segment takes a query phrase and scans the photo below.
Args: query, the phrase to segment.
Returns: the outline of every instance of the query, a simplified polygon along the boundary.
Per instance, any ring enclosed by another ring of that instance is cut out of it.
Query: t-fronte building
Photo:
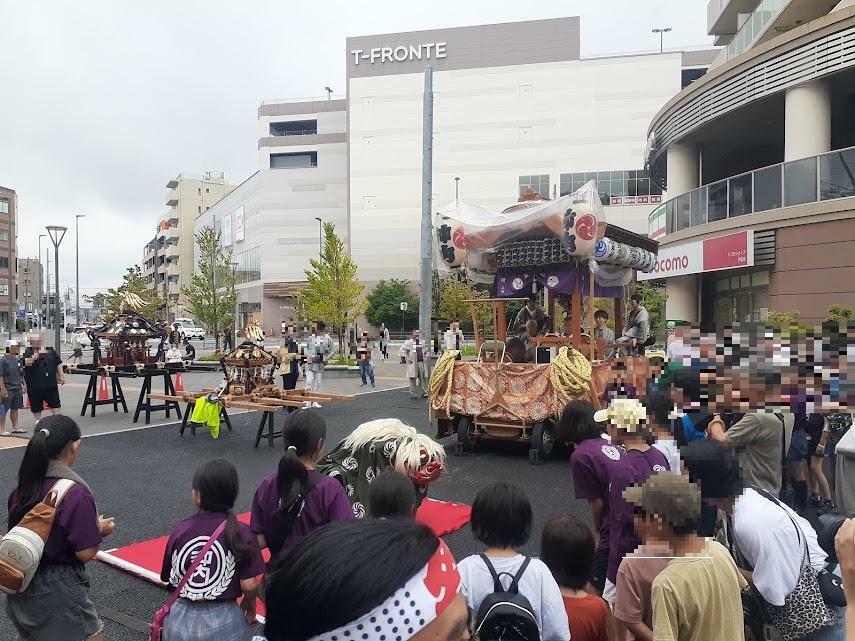
[[[683,87],[701,77],[719,50],[709,49],[581,58],[579,17],[347,38],[345,49],[347,77],[345,98],[262,103],[258,111],[258,171],[210,209],[196,216],[195,229],[209,224],[220,230],[237,263],[239,327],[251,318],[260,322],[269,336],[279,336],[281,323],[295,320],[294,297],[305,284],[309,260],[318,255],[320,225],[332,221],[354,257],[367,291],[383,278],[418,280],[421,204],[423,70],[429,63],[434,69],[433,206],[437,210],[456,196],[494,211],[506,207],[530,186],[548,198],[571,192],[595,177],[610,221],[640,233],[646,231],[649,209],[664,199],[660,185],[650,179],[643,165],[647,127],[654,114]]]

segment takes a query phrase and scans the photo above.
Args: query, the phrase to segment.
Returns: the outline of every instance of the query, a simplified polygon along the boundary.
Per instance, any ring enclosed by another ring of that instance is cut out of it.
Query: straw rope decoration
[[[579,395],[589,390],[592,373],[592,365],[584,355],[574,349],[565,346],[560,348],[557,355],[550,364],[549,378],[555,395],[556,405],[558,400],[566,401],[572,396]]]
[[[456,350],[446,350],[442,354],[434,366],[428,386],[430,398],[429,408],[430,410],[430,420],[433,420],[433,412],[437,409],[444,408],[446,413],[450,414],[452,395],[454,368],[456,355],[460,352]]]

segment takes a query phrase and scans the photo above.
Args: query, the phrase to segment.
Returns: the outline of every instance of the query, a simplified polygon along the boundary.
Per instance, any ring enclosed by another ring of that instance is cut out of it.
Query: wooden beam
[[[624,302],[623,298],[616,298],[614,301],[614,328],[615,337],[618,338],[623,335],[624,325]]]
[[[574,286],[574,291],[572,297],[571,310],[571,324],[573,345],[574,349],[579,350],[581,346],[581,322],[582,312],[580,282],[579,278],[581,274],[577,267],[577,273]]]
[[[279,410],[279,406],[264,405],[264,404],[240,401],[238,402],[231,402],[227,404],[224,404],[225,407],[230,408],[246,409],[256,411],[275,412]],[[297,406],[302,407],[302,403]]]
[[[341,400],[354,400],[354,395],[348,395],[320,392],[315,392],[307,390],[298,390],[287,390],[283,392],[288,396],[312,397],[314,399]]]

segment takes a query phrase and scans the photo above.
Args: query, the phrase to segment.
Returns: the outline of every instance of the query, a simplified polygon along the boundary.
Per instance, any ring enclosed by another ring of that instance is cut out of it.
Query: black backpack
[[[512,577],[512,584],[505,590],[495,569],[487,557],[483,553],[480,556],[490,571],[494,582],[494,592],[486,596],[478,610],[474,631],[480,641],[540,641],[540,632],[534,611],[528,599],[519,593],[518,586],[520,579],[530,563],[530,558],[525,559],[515,576],[505,573],[500,573]]]

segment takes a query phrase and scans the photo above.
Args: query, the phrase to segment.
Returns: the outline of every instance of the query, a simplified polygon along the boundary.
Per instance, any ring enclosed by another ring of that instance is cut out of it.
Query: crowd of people
[[[267,608],[263,636],[268,641],[436,641],[534,639],[548,641],[732,641],[737,640],[838,641],[855,639],[855,616],[844,606],[855,594],[855,520],[855,509],[835,503],[822,464],[827,444],[840,445],[855,432],[835,433],[827,407],[835,408],[848,381],[839,343],[824,340],[810,372],[796,358],[808,341],[791,341],[788,354],[771,368],[761,356],[766,349],[773,363],[783,347],[730,335],[724,351],[689,330],[669,362],[652,362],[642,386],[628,383],[628,365],[617,361],[603,410],[582,399],[568,402],[555,425],[555,438],[571,446],[570,471],[575,499],[589,504],[590,519],[572,518],[570,500],[556,506],[533,543],[535,513],[523,489],[509,482],[485,483],[472,503],[471,534],[482,550],[457,562],[444,541],[414,519],[421,497],[412,480],[389,468],[371,481],[365,518],[356,518],[344,484],[315,470],[327,447],[323,415],[309,408],[287,414],[283,428],[284,451],[277,465],[254,490],[249,524],[238,523],[233,510],[240,491],[238,469],[223,458],[205,462],[192,477],[190,516],[172,528],[160,576],[179,596],[163,619],[164,641],[250,640],[260,595]],[[103,626],[90,599],[87,565],[117,523],[98,514],[94,494],[74,470],[82,445],[79,427],[69,417],[43,417],[26,449],[8,505],[9,527],[22,526],[60,481],[69,481],[30,587],[8,596],[5,609],[24,640],[103,639]],[[413,395],[425,394],[419,372],[428,356],[417,333],[401,349],[401,358],[415,371]],[[306,352],[317,365],[329,348],[320,323]],[[852,470],[844,471],[833,486],[853,487]],[[827,532],[819,514],[839,516]]]

